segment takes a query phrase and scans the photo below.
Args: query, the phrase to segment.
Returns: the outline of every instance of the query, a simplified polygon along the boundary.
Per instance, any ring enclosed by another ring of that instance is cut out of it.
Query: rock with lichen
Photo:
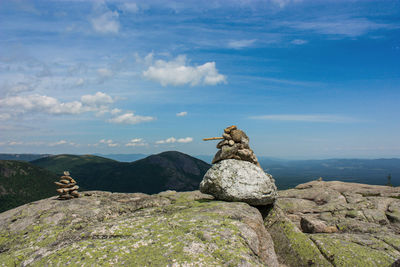
[[[198,191],[190,192],[182,192],[168,191],[153,195],[138,193],[114,193],[99,191],[87,191],[81,193],[81,197],[65,201],[55,201],[55,197],[27,204],[0,214],[0,266],[141,266],[279,266],[271,238],[264,226],[262,217],[259,211],[245,203],[235,202],[211,201],[212,196],[203,194]]]
[[[275,200],[277,196],[277,189],[275,185],[274,180],[270,175],[265,173],[261,168],[247,161],[232,159],[227,159],[214,164],[207,172],[204,176],[202,181],[200,184],[200,190],[201,192],[213,195],[216,199],[228,201],[241,201],[255,206],[272,204]]]
[[[265,218],[265,224],[274,241],[274,245],[279,261],[287,266],[398,266],[393,264],[400,256],[400,221],[397,217],[400,213],[400,187],[379,186],[335,181],[326,182],[319,180],[299,185],[296,188],[280,191],[274,206]]]

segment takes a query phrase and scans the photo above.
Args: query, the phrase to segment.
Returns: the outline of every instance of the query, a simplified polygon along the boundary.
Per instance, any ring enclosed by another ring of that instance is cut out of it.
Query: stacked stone
[[[249,146],[249,139],[247,135],[241,130],[237,129],[237,127],[233,125],[224,129],[223,140],[218,143],[216,147],[219,149],[213,159],[212,164],[214,164],[220,161],[227,159],[235,159],[250,162],[260,167],[258,160],[253,151]]]
[[[78,192],[79,187],[80,186],[76,185],[76,181],[71,177],[70,176],[69,172],[65,171],[63,177],[62,175],[59,182],[55,182],[55,183],[59,188],[56,190],[59,195],[58,199],[63,200],[75,198],[77,198],[80,196]]]

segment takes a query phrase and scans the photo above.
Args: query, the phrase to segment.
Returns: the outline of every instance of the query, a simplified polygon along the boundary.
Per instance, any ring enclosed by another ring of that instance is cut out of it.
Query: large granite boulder
[[[250,162],[232,159],[227,159],[214,164],[206,173],[200,185],[200,191],[204,193],[212,195],[218,200],[246,202],[247,203],[254,206],[270,204],[274,202],[277,196],[277,189],[275,185],[275,182],[271,175],[267,174],[258,166]]]
[[[269,233],[265,230],[262,217],[259,211],[245,203],[234,202],[211,201],[213,196],[202,194],[198,191],[178,193],[174,191],[168,191],[153,195],[138,193],[114,193],[99,191],[87,191],[82,193],[81,197],[65,201],[59,201],[54,197],[30,203],[5,212],[0,213],[0,266],[181,266],[279,266]]]

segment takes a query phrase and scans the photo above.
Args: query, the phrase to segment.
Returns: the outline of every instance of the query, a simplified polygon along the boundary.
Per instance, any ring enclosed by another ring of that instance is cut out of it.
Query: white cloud
[[[187,115],[188,113],[185,111],[177,113],[176,114],[177,117],[182,117]]]
[[[317,122],[338,123],[346,123],[357,122],[361,121],[350,117],[349,117],[333,115],[311,115],[291,114],[284,114],[280,115],[266,115],[249,117],[252,119],[268,120],[279,121],[287,121],[308,122]]]
[[[60,140],[60,141],[48,144],[50,145],[48,146],[54,146],[67,144],[68,142],[64,140]]]
[[[302,0],[271,0],[272,3],[280,7],[281,8],[283,8],[289,4],[293,3],[302,2]]]
[[[317,33],[329,35],[340,35],[350,37],[355,37],[363,35],[375,30],[384,29],[389,29],[398,28],[398,26],[388,24],[378,23],[372,21],[365,18],[354,18],[342,17],[331,17],[318,20],[310,21],[299,21],[284,23],[289,26],[296,29],[313,31]]]
[[[81,78],[80,78],[76,81],[75,85],[77,86],[81,86],[84,85],[85,81],[85,79]]]
[[[125,143],[125,146],[130,147],[143,146],[147,146],[148,144],[144,142],[145,141],[141,138],[133,138],[135,139],[131,139],[126,145]]]
[[[162,140],[156,141],[156,144],[169,144],[178,142],[179,143],[188,143],[193,141],[193,138],[191,137],[182,138],[176,139],[175,137],[172,137],[168,138],[164,140]]]
[[[307,40],[299,39],[295,39],[290,42],[293,44],[298,45],[302,45],[308,43],[308,42]]]
[[[118,12],[114,11],[114,12],[110,11],[106,11],[106,12],[98,16],[94,17],[90,20],[93,28],[95,31],[104,34],[109,34],[107,33],[115,34],[119,32],[120,26],[119,20],[119,16]]]
[[[129,124],[136,124],[155,120],[155,118],[150,116],[145,116],[135,115],[134,113],[130,112],[123,114],[113,118],[107,121],[114,123]]]
[[[132,3],[126,2],[119,6],[119,7],[122,11],[132,13],[136,13],[140,10],[139,9],[136,3]]]
[[[156,144],[163,144],[170,143],[174,143],[176,142],[176,138],[172,137],[168,138],[164,140],[162,140],[156,141]]]
[[[8,142],[9,147],[10,146],[21,145],[24,143],[20,141],[12,141]]]
[[[106,68],[99,68],[98,70],[97,68],[97,73],[103,78],[108,78],[112,76],[113,74],[114,73],[110,70]]]
[[[98,92],[93,95],[85,95],[81,97],[81,101],[61,102],[56,98],[43,95],[12,96],[0,100],[0,106],[9,110],[16,114],[30,111],[34,111],[57,115],[62,114],[78,114],[91,111],[98,112],[103,112],[107,110],[109,106],[114,102],[110,96],[102,92]]]
[[[11,115],[6,113],[2,113],[4,114],[0,114],[0,120],[7,120],[11,118]]]
[[[117,108],[115,108],[111,110],[111,114],[114,115],[115,115],[122,112],[122,110]]]
[[[191,137],[187,137],[185,138],[181,138],[176,141],[179,143],[188,143],[193,141],[193,138]]]
[[[221,83],[226,83],[226,76],[218,73],[215,62],[208,62],[202,65],[198,66],[188,66],[186,56],[180,55],[174,59],[170,61],[158,60],[153,64],[149,66],[147,70],[143,72],[143,76],[148,79],[158,82],[163,86],[169,85],[173,85],[175,86],[189,84],[193,86],[201,84],[206,85],[215,85]]]
[[[243,48],[252,46],[256,41],[256,39],[251,39],[249,40],[233,40],[228,43],[228,47],[230,48],[237,49],[241,49]]]
[[[81,98],[81,103],[90,107],[97,108],[95,109],[102,107],[107,106],[113,103],[114,101],[111,96],[108,95],[102,92],[97,92],[96,94],[92,95],[83,95]]]
[[[108,139],[103,139],[99,141],[100,144],[104,144],[108,146],[109,147],[116,147],[120,145],[118,143],[114,143],[113,140],[110,139],[106,140]]]

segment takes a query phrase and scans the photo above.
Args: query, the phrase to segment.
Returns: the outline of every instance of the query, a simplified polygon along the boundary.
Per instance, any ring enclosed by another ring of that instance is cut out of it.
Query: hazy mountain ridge
[[[348,182],[352,182],[381,185],[386,185],[388,181],[386,176],[391,175],[391,184],[395,186],[400,186],[400,159],[396,158],[388,159],[337,159],[315,160],[280,160],[261,158],[260,163],[265,171],[273,175],[276,179],[276,183],[279,189],[285,189],[294,187],[299,184],[314,180],[322,176],[324,180],[339,180]]]
[[[31,161],[45,157],[47,157],[51,155],[49,154],[14,154],[0,153],[0,160],[8,160],[27,161]]]

